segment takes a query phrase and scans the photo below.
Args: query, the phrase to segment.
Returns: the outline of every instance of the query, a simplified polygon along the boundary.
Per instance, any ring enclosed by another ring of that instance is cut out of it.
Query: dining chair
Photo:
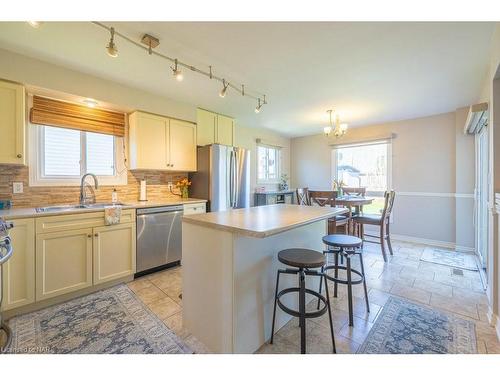
[[[311,203],[315,203],[321,206],[325,206],[336,207],[337,191],[315,191],[309,190],[309,196]],[[349,218],[344,215],[339,215],[328,219],[328,234],[333,234],[338,233],[337,228],[344,226],[344,233],[348,235],[348,228]]]
[[[350,195],[356,195],[364,197],[366,194],[366,187],[343,187],[342,189],[345,194]]]
[[[353,218],[359,229],[360,235],[364,242],[376,243],[381,245],[382,254],[385,262],[387,262],[387,257],[385,249],[385,241],[387,244],[390,254],[393,255],[393,251],[390,236],[390,215],[391,215],[396,194],[394,190],[384,192],[384,207],[380,215],[372,214],[367,214],[361,213],[357,216]],[[379,236],[370,234],[364,234],[364,224],[380,226]],[[364,237],[374,238],[378,240],[368,240]]]
[[[309,190],[308,188],[297,188],[296,190],[297,204],[300,205],[306,205],[310,206],[311,205],[311,201],[310,197]]]

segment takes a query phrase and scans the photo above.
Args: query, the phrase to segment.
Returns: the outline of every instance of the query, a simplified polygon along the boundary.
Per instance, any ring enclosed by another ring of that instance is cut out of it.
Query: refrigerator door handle
[[[235,168],[235,172],[234,193],[234,208],[238,208],[239,200],[239,188],[240,184],[239,177],[239,154],[238,150],[234,152],[235,163],[234,161]]]
[[[234,161],[234,151],[232,150],[230,151],[229,160],[229,207],[232,208],[234,207],[234,199],[233,201],[234,195],[234,168],[235,170]]]

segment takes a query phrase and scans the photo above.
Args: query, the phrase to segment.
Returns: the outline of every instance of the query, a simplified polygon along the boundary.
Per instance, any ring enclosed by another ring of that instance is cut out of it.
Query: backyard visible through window
[[[388,188],[388,143],[382,143],[380,144],[373,144],[359,145],[348,147],[342,147],[334,150],[336,153],[336,179],[343,182],[346,186],[353,187],[366,187],[366,197],[375,198],[373,204],[363,207],[364,213],[380,214],[380,211],[383,207],[384,202],[383,197],[384,193]]]
[[[258,172],[258,178],[259,182],[275,182],[279,179],[280,173],[279,169],[280,167],[280,152],[279,148],[274,147],[270,146],[259,145],[257,148]]]

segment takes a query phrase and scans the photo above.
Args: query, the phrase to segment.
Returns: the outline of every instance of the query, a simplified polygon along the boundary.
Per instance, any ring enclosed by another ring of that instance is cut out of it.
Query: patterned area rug
[[[426,248],[421,256],[421,260],[424,261],[448,266],[462,269],[474,271],[478,271],[477,263],[476,263],[474,255],[450,250],[445,250],[429,248]]]
[[[11,353],[78,353],[93,354],[106,353],[153,354],[166,353],[170,354],[179,353],[193,353],[190,349],[153,314],[148,309],[134,294],[127,286],[123,284],[32,313],[13,318],[9,322],[13,335],[12,345],[6,350]]]
[[[358,349],[358,353],[367,354],[468,354],[477,353],[475,326],[473,322],[455,317],[433,309],[398,298],[392,297],[387,302],[362,346]]]

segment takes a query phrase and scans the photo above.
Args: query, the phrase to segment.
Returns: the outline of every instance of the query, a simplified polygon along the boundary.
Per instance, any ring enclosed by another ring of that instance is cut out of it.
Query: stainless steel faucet
[[[95,203],[95,193],[91,185],[87,184],[87,185],[91,192],[91,199],[88,198],[85,191],[85,180],[87,176],[91,176],[94,180],[94,184],[96,191],[98,188],[98,181],[96,175],[95,175],[91,173],[88,173],[83,175],[81,179],[80,192],[80,202],[79,200],[80,205],[92,204]]]

